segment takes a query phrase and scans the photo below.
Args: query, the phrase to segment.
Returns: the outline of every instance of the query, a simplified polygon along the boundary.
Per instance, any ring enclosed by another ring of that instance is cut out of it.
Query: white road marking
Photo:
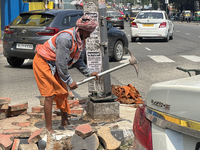
[[[176,30],[176,32],[181,32],[177,30]]]
[[[200,62],[200,57],[199,56],[191,55],[179,55],[182,57],[191,61],[196,62]]]
[[[130,36],[129,33],[128,36]]]
[[[147,47],[145,47],[146,50],[150,51],[152,50]]]
[[[140,44],[142,43],[138,42],[136,43]]]
[[[198,37],[200,37],[199,35]]]
[[[131,57],[131,56],[126,55],[128,56],[123,56],[122,61],[121,59],[120,63],[127,63]]]
[[[190,33],[185,33],[186,35],[190,35]]]
[[[148,55],[148,57],[150,57],[152,59],[157,62],[162,62],[160,63],[165,62],[174,62],[174,61],[170,59],[163,55]]]

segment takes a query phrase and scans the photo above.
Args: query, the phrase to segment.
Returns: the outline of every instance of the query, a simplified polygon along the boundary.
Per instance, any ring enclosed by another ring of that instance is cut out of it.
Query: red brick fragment
[[[43,113],[44,111],[44,106],[35,106],[33,107],[32,108],[32,112],[35,113]]]
[[[11,150],[18,150],[20,142],[20,139],[14,139],[13,145]]]
[[[75,134],[83,138],[85,138],[91,136],[93,134],[91,126],[88,124],[81,124],[83,125],[79,125],[75,130]]]
[[[47,132],[46,128],[42,127],[44,128],[39,129],[34,132],[33,133],[29,138],[28,141],[28,143],[33,144],[34,144],[43,138],[44,136]]]
[[[28,103],[26,102],[27,103],[20,104],[10,105],[9,108],[10,111],[15,111],[28,109]]]
[[[12,135],[16,138],[26,138],[31,136],[31,130],[27,129],[15,130],[17,129],[5,129],[7,130],[3,130],[2,134],[8,135]]]
[[[14,122],[11,124],[22,127],[27,127],[31,126],[31,122],[29,121],[25,122]]]
[[[2,147],[3,150],[10,150],[11,147],[14,140],[14,137],[11,135],[4,135],[0,134],[0,149]]]
[[[69,100],[67,101],[71,103],[72,101],[73,105],[74,106],[78,106],[79,104],[79,100]]]
[[[77,114],[81,114],[83,109],[84,108],[73,108],[69,110],[72,112],[70,113]]]

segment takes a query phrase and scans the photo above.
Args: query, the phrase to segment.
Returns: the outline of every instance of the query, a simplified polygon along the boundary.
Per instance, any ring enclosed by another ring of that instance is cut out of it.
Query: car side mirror
[[[107,23],[107,29],[110,30],[108,29],[112,28],[113,24],[111,23]]]

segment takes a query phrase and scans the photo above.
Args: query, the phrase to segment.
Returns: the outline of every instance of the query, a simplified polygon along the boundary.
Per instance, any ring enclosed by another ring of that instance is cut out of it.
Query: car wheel
[[[131,37],[131,41],[134,42],[136,41],[136,38],[135,37]]]
[[[164,38],[164,41],[167,42],[169,41],[169,33],[168,33],[166,38]]]
[[[23,63],[25,59],[14,57],[11,57],[7,58],[7,61],[9,64],[10,65],[13,67],[20,67]]]
[[[171,40],[173,40],[173,31],[172,34],[169,38]]]
[[[115,61],[119,61],[122,60],[123,54],[124,54],[124,50],[123,43],[121,41],[117,41],[114,47],[113,58]]]
[[[139,37],[139,39],[141,42],[143,38],[141,37]]]
[[[121,29],[124,29],[124,26],[121,26]]]

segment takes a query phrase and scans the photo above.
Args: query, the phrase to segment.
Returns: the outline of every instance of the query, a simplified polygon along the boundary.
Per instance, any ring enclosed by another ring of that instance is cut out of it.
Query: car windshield
[[[140,12],[137,17],[137,19],[163,19],[163,14],[162,13],[154,12]]]
[[[107,15],[110,16],[121,16],[121,13],[115,12],[107,12]]]
[[[53,15],[45,14],[22,14],[20,15],[13,21],[11,25],[14,26],[45,26],[50,23],[51,23],[54,18],[54,16]]]

